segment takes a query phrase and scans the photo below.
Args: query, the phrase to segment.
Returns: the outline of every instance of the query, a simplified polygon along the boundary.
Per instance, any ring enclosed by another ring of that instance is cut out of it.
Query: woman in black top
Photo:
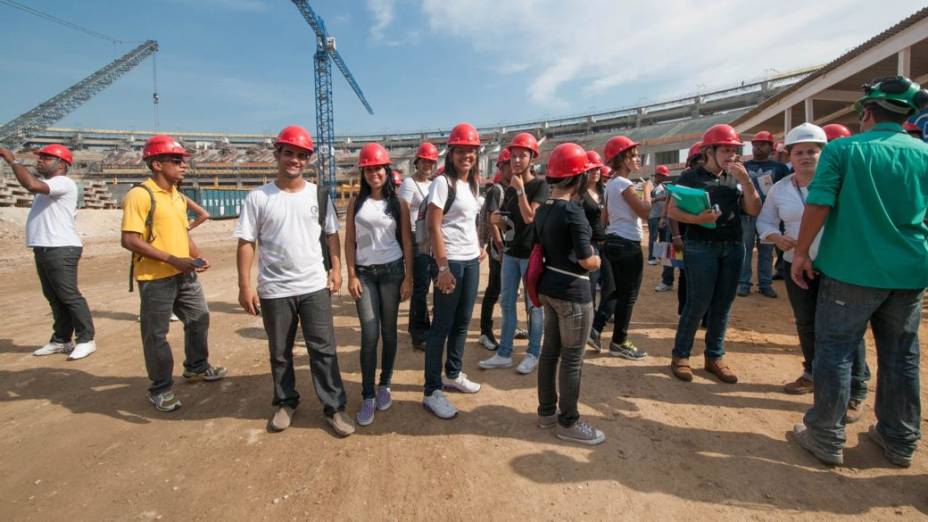
[[[600,261],[591,244],[592,231],[581,206],[575,200],[578,191],[583,190],[589,160],[581,146],[567,142],[556,147],[549,158],[546,173],[552,196],[538,210],[535,219],[534,240],[543,247],[545,254],[544,269],[537,288],[544,311],[544,336],[538,368],[539,428],[556,428],[556,436],[563,440],[592,445],[603,443],[606,435],[579,419],[578,401],[584,345],[592,324],[593,306],[588,273],[600,267]]]
[[[608,177],[609,169],[603,165],[600,155],[595,151],[589,150],[587,154],[589,162],[585,186],[577,196],[592,230],[592,244],[597,255],[602,251],[605,235],[605,224],[603,220],[604,200],[604,187]],[[600,300],[611,293],[614,289],[609,263],[605,263],[597,270],[590,273],[590,279],[594,310],[598,302],[596,292],[597,287],[601,287]]]

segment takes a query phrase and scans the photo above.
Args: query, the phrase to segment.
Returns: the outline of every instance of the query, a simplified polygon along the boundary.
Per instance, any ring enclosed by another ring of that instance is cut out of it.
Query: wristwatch
[[[447,272],[449,271],[449,267],[446,265],[444,266],[439,266],[438,268],[438,272],[441,273]]]
[[[17,166],[15,165],[23,166],[25,165],[24,161],[20,159],[16,159],[9,164],[12,166]]]
[[[525,195],[525,191],[522,189],[518,189],[516,192],[517,196],[521,197],[521,196]]]

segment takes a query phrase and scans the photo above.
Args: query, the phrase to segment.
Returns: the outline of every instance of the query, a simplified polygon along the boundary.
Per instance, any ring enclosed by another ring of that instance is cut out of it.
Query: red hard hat
[[[429,142],[424,142],[419,145],[416,154],[416,159],[423,159],[431,161],[437,161],[439,156],[439,152],[436,146]]]
[[[362,169],[371,166],[389,165],[391,163],[388,152],[383,146],[378,143],[370,143],[363,146],[359,152],[357,168]]]
[[[309,132],[301,126],[296,125],[292,125],[283,129],[279,134],[275,142],[275,146],[290,145],[309,151],[311,154],[315,150],[312,138]]]
[[[655,169],[655,173],[658,175],[668,176],[669,174],[669,170],[667,166],[663,165],[658,165]]]
[[[459,123],[454,127],[449,135],[447,145],[452,146],[480,146],[480,137],[478,131],[471,125],[467,123]]]
[[[42,154],[52,156],[58,158],[66,163],[70,166],[73,162],[73,156],[70,150],[64,146],[59,144],[51,144],[43,147],[34,153],[37,155]]]
[[[717,124],[709,128],[705,133],[702,141],[704,146],[742,146],[743,144],[737,132],[730,126],[726,124]]]
[[[601,168],[604,166],[601,158],[599,154],[594,150],[587,150],[586,153],[590,164],[589,168]]]
[[[612,177],[612,170],[610,167],[604,165],[604,166],[600,167],[600,173],[602,178],[609,179]]]
[[[910,121],[905,121],[903,124],[903,129],[910,133],[914,132],[921,133],[921,129],[914,123]]]
[[[150,157],[162,155],[173,155],[187,157],[191,154],[185,150],[174,138],[168,135],[157,135],[148,139],[143,149],[143,160],[147,159]]]
[[[605,145],[604,150],[605,163],[611,163],[612,159],[619,154],[631,148],[639,145],[639,143],[634,141],[627,137],[619,135],[620,136],[615,136],[609,139]]]
[[[589,160],[585,151],[581,146],[574,143],[564,143],[557,146],[552,152],[548,160],[546,173],[546,177],[550,178],[559,179],[567,178],[579,175],[589,169]]]
[[[498,170],[497,170],[492,180],[493,183],[500,183],[502,179],[502,172]]]
[[[445,169],[444,164],[437,169],[436,174],[440,175],[444,173],[445,171]]]
[[[537,156],[539,153],[538,143],[536,139],[531,133],[523,132],[514,136],[509,146],[510,149],[516,147],[528,149],[533,153],[533,156]]]
[[[775,142],[773,135],[767,131],[760,131],[754,135],[751,141],[754,142],[768,142],[772,144]]]
[[[501,165],[509,162],[511,156],[510,152],[509,147],[505,147],[500,150],[496,163],[497,167],[501,166]]]
[[[843,125],[839,124],[829,124],[822,127],[824,131],[829,142],[842,137],[848,137],[852,135],[851,131]]]
[[[402,184],[403,178],[399,171],[393,171],[392,173],[393,181],[396,186],[400,186]]]
[[[703,145],[703,141],[698,141],[690,147],[687,157],[687,162],[697,155],[701,154],[701,150]]]

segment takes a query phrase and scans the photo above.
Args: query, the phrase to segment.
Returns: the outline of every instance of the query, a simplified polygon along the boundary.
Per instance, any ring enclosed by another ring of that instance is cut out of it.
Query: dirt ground
[[[117,247],[118,214],[81,210],[77,223],[86,241],[79,283],[94,312],[98,351],[87,359],[68,363],[63,356],[33,357],[30,352],[47,341],[52,320],[19,229],[24,214],[18,209],[0,213],[0,309],[5,311],[0,335],[0,520],[209,520],[213,519],[446,520],[782,519],[809,518],[925,519],[928,512],[928,459],[924,443],[907,471],[891,466],[864,433],[874,418],[870,394],[862,421],[849,427],[845,467],[827,469],[786,437],[812,399],[785,395],[780,386],[799,376],[801,358],[785,290],[777,281],[778,300],[753,295],[736,300],[727,343],[728,359],[741,381],[736,385],[721,384],[699,369],[692,384],[674,380],[667,369],[676,319],[674,293],[655,294],[660,267],[648,267],[632,323],[632,339],[652,355],[639,363],[588,353],[584,368],[580,414],[607,434],[606,444],[590,448],[563,443],[535,427],[536,378],[506,370],[480,371],[476,362],[489,354],[476,344],[479,314],[475,314],[465,358],[465,371],[484,387],[477,395],[451,397],[462,414],[449,422],[435,418],[420,407],[423,355],[412,351],[406,333],[406,304],[401,308],[399,352],[393,386],[395,405],[348,439],[336,438],[325,424],[311,386],[305,349],[297,350],[297,383],[304,398],[291,429],[277,435],[266,432],[272,394],[264,332],[259,319],[244,315],[237,303],[232,222],[210,222],[194,232],[214,267],[201,276],[211,310],[211,361],[229,367],[229,377],[217,383],[175,384],[184,408],[167,415],[154,410],[146,399],[147,380],[140,347],[137,295],[127,293],[127,255]],[[343,288],[334,310],[340,362],[352,416],[360,403],[359,332],[354,305]],[[182,326],[175,323],[171,331],[176,377],[181,382]],[[869,352],[875,388],[875,355]],[[525,341],[517,342],[516,357],[524,351]],[[928,329],[922,321],[923,352]],[[699,338],[693,355],[703,350]]]

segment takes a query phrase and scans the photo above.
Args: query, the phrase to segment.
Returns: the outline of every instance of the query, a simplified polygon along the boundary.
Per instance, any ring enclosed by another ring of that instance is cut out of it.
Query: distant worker
[[[853,361],[869,324],[877,350],[878,372],[875,408],[877,421],[867,433],[891,464],[909,468],[921,433],[918,334],[928,277],[928,226],[924,225],[928,208],[928,145],[905,134],[902,124],[908,116],[928,105],[928,92],[907,78],[900,76],[880,79],[864,86],[864,95],[854,104],[863,133],[831,142],[823,149],[815,177],[810,185],[792,265],[792,277],[797,286],[808,289],[809,280],[819,279],[815,327],[814,402],[793,432],[799,445],[827,464],[842,464],[846,437],[844,420],[850,397]],[[815,239],[824,226],[814,266],[811,251]]]
[[[186,199],[176,187],[186,174],[188,153],[172,136],[156,135],[147,141],[143,150],[143,160],[151,172],[151,177],[130,190],[124,199],[121,232],[121,245],[132,252],[132,277],[138,282],[140,299],[140,326],[146,367],[151,384],[149,388],[149,399],[157,410],[168,413],[182,406],[173,391],[173,354],[167,339],[171,314],[175,313],[184,325],[184,378],[189,381],[217,381],[227,374],[226,368],[211,365],[208,360],[209,309],[197,275],[211,266],[189,234]]]
[[[50,306],[53,318],[53,333],[48,343],[32,353],[36,356],[67,354],[69,360],[81,359],[96,351],[94,338],[95,332],[90,310],[78,287],[78,266],[82,253],[82,242],[75,227],[78,193],[77,185],[67,174],[73,160],[72,152],[60,144],[50,144],[37,151],[36,171],[42,178],[34,177],[9,149],[0,147],[0,155],[12,168],[18,182],[34,196],[26,224],[26,246],[32,248],[42,291]]]
[[[660,240],[661,218],[665,205],[667,194],[666,189],[664,185],[670,180],[668,167],[665,165],[658,165],[655,169],[654,189],[652,193],[652,205],[648,217],[649,240],[648,241],[648,264],[652,266],[656,265],[660,262],[654,255],[654,243]]]
[[[480,215],[482,219],[478,220],[481,246],[488,252],[489,272],[481,306],[480,328],[481,334],[478,340],[478,344],[491,351],[497,350],[498,344],[494,331],[493,315],[501,290],[501,265],[503,253],[503,241],[501,231],[490,222],[492,214],[499,209],[511,176],[510,155],[508,147],[504,147],[499,152],[496,163],[498,170],[492,182],[486,191],[484,203],[481,208]]]
[[[829,143],[841,138],[852,136],[852,132],[845,126],[840,124],[829,124],[822,127],[822,128],[825,133]]]

